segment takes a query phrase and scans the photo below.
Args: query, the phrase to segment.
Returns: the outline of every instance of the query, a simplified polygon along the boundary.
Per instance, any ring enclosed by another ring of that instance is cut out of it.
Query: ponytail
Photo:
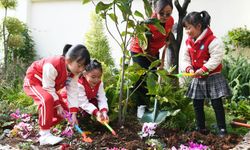
[[[208,27],[210,26],[210,22],[211,18],[207,11],[203,11],[199,12],[191,12],[183,18],[183,19],[182,23],[185,28],[187,23],[192,25],[194,26],[198,26],[196,25],[201,24],[201,29],[202,31]]]
[[[71,44],[66,44],[63,49],[63,53],[62,56],[66,56],[66,54],[68,51],[72,46]]]
[[[210,22],[211,18],[207,11],[201,11],[200,14],[202,18],[202,30],[203,30],[208,27],[210,26]]]

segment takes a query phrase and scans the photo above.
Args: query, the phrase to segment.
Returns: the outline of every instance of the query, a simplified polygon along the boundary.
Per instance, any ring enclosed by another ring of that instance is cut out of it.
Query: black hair
[[[182,24],[185,28],[187,23],[192,25],[194,26],[198,26],[196,25],[201,24],[201,29],[202,31],[208,27],[210,26],[210,22],[211,18],[207,11],[203,11],[199,12],[192,12],[188,14],[188,15],[183,18]]]
[[[95,69],[98,69],[102,72],[103,71],[101,63],[94,59],[95,60],[91,60],[89,64],[85,67],[85,71],[87,72],[91,71]]]
[[[71,44],[66,44],[63,49],[63,53],[62,56],[65,56],[68,51],[72,46]]]
[[[161,10],[165,8],[164,7],[168,5],[173,9],[173,5],[172,0],[158,0],[155,4],[155,5],[154,9],[156,13],[160,13]]]
[[[79,45],[72,46],[67,52],[65,56],[67,58],[65,59],[70,59],[72,61],[76,61],[78,63],[87,66],[85,65],[89,64],[90,60],[90,56],[89,52],[85,46],[81,44],[77,44]]]

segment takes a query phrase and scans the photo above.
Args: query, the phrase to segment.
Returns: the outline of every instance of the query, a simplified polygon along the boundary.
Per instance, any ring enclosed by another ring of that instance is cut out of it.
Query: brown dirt
[[[92,144],[82,142],[79,134],[75,133],[73,137],[67,138],[63,141],[64,145],[68,145],[69,147],[65,149],[72,150],[81,148],[84,149],[88,149],[92,150],[97,149],[99,150],[104,149],[116,147],[119,148],[125,148],[130,150],[143,149],[150,149],[150,147],[145,143],[146,139],[141,139],[137,133],[141,131],[142,125],[135,119],[130,119],[125,122],[124,126],[121,127],[112,123],[111,125],[118,135],[117,137],[113,136],[105,127],[99,124],[95,123],[90,127],[84,128],[93,133],[89,135],[93,140]],[[229,134],[225,137],[221,138],[211,133],[207,135],[203,135],[195,131],[190,132],[185,132],[177,130],[169,130],[158,127],[154,139],[158,139],[164,143],[165,147],[170,148],[174,146],[178,147],[181,143],[182,145],[191,141],[195,142],[200,143],[207,146],[212,150],[225,150],[230,149],[234,147],[241,141],[242,141],[242,137],[237,135]],[[8,144],[14,147],[17,147],[18,143],[26,141],[20,138],[7,138],[7,137],[2,140],[0,140],[0,144]],[[33,144],[32,145],[38,148],[43,150],[52,149],[62,149],[62,144],[57,145],[53,146],[40,146],[35,136],[31,138]],[[84,129],[83,125],[82,128]]]

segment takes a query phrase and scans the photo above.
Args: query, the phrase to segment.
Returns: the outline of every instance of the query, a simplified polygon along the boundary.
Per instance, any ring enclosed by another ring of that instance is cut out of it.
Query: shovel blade
[[[171,113],[167,111],[162,111],[158,112],[158,113],[156,117],[154,122],[158,124],[159,124],[165,120],[166,118],[167,117],[171,115]]]
[[[171,115],[172,114],[168,111],[160,111],[155,114],[153,113],[144,113],[144,114],[140,120],[140,122],[144,123],[147,122],[153,122],[159,124],[165,120],[166,118],[167,117]]]
[[[145,112],[140,120],[140,122],[144,123],[149,122],[154,122],[154,118],[153,113],[149,113],[147,112],[146,114]]]

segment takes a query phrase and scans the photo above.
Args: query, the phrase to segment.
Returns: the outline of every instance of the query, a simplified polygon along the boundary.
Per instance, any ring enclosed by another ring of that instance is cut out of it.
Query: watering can
[[[158,108],[158,103],[157,105],[158,101],[157,103],[158,100],[155,98],[153,111],[151,112],[145,112],[141,119],[140,118],[140,122],[144,123],[147,122],[153,122],[159,124],[165,120],[166,118],[167,117],[171,115],[172,114],[168,111],[159,111]]]

